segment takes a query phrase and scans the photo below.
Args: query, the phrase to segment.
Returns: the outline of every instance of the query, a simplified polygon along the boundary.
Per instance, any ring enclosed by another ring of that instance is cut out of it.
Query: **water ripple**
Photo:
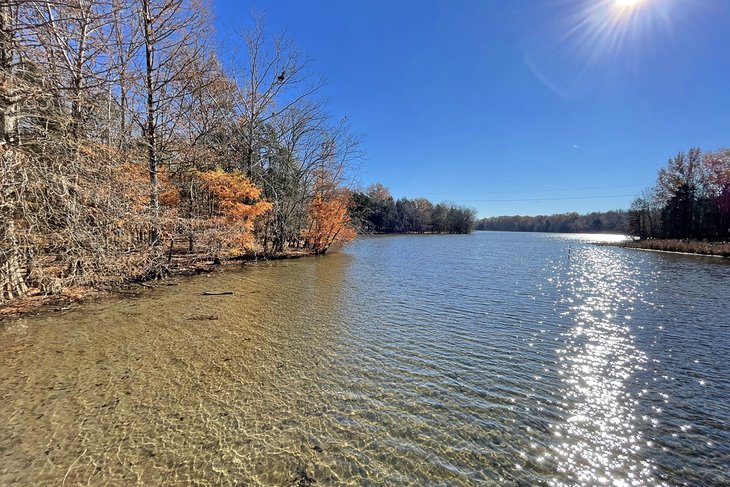
[[[730,371],[725,357],[730,356],[730,267],[719,261],[595,247],[587,243],[599,237],[481,233],[468,236],[406,236],[362,239],[344,252],[321,258],[271,263],[182,281],[178,287],[156,289],[139,299],[88,305],[85,309],[20,321],[0,331],[0,485],[79,485],[294,485],[304,471],[321,485],[730,485]],[[234,297],[203,297],[203,290],[232,289]]]

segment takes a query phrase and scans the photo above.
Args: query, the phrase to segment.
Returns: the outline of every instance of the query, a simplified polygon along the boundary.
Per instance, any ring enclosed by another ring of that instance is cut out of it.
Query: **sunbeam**
[[[567,0],[558,4],[562,20],[548,24],[542,29],[538,29],[525,44],[524,52],[525,62],[540,80],[552,90],[564,97],[580,96],[583,79],[591,73],[608,69],[618,73],[636,69],[642,51],[653,46],[667,33],[671,33],[671,14],[677,0]]]

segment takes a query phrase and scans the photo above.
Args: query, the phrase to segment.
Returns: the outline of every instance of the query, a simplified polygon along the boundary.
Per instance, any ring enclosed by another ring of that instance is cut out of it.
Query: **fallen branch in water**
[[[198,321],[213,320],[217,320],[220,318],[216,315],[194,315],[187,319],[192,320]]]

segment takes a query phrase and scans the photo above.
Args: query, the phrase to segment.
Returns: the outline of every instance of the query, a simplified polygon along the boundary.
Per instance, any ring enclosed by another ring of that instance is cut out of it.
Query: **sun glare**
[[[615,6],[623,8],[634,7],[641,3],[641,0],[614,0]]]
[[[524,54],[526,63],[536,76],[552,90],[566,98],[581,96],[585,78],[607,68],[613,72],[635,70],[640,63],[639,59],[643,51],[656,48],[659,34],[672,31],[672,8],[679,0],[562,0],[572,8],[565,10],[561,20],[536,33],[525,45]]]

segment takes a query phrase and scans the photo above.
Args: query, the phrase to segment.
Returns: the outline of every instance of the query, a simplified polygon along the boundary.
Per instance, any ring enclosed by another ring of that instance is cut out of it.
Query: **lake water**
[[[0,485],[398,485],[730,485],[730,267],[727,260],[635,251],[590,244],[602,236],[497,233],[452,236],[397,236],[362,238],[344,250],[324,257],[266,263],[187,279],[143,293],[139,298],[88,304],[81,308],[13,322],[0,327]],[[202,296],[203,291],[230,291],[234,296]]]

